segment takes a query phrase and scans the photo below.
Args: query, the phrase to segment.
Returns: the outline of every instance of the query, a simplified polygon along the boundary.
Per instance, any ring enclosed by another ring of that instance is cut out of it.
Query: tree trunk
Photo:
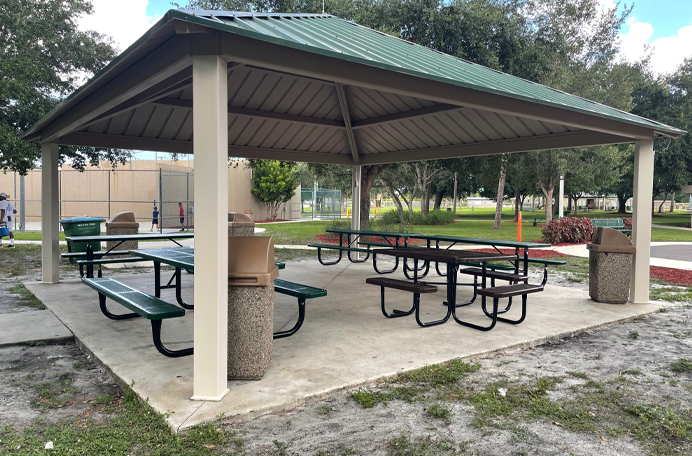
[[[442,201],[443,200],[444,192],[438,190],[435,195],[434,208],[434,210],[440,210]]]
[[[421,193],[421,214],[424,219],[428,217],[429,211],[429,206],[431,194],[431,184],[423,186]]]
[[[501,162],[500,179],[499,177],[497,196],[496,209],[494,225],[493,229],[498,230],[501,228],[502,205],[504,197],[504,190],[506,175],[506,158],[504,155]]]
[[[543,190],[545,197],[545,216],[546,224],[553,220],[553,199],[554,187],[552,185]]]
[[[664,196],[664,198],[663,202],[659,205],[658,209],[658,213],[662,213],[662,210],[663,206],[667,200],[668,196],[668,195],[667,191]]]
[[[578,212],[578,197],[575,197],[574,200],[574,216],[577,216]]]
[[[627,195],[619,193],[617,194],[618,204],[618,212],[621,213],[625,213],[626,211],[626,207]]]
[[[515,188],[515,213],[514,222],[518,222],[520,199],[520,192],[519,187]]]
[[[523,207],[524,205],[525,199],[527,196],[528,195],[524,195],[521,197],[520,206],[520,211],[523,211]]]
[[[568,197],[568,205],[567,209],[568,211],[572,211],[572,204],[573,198],[569,196]]]
[[[399,220],[403,221],[403,207],[400,199],[395,189],[393,184],[390,180],[386,179],[382,179],[388,192],[391,196],[399,215]]]
[[[362,229],[366,229],[369,224],[369,220],[371,200],[371,192],[372,186],[376,178],[387,165],[372,165],[368,166],[363,166],[361,173],[361,197],[360,220]]]
[[[669,212],[674,212],[675,208],[675,195],[674,193],[671,199],[670,209]]]

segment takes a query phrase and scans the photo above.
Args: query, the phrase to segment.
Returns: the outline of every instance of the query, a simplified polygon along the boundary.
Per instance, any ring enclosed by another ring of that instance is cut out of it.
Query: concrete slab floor
[[[5,314],[0,314],[0,347],[22,344],[28,342],[41,341],[47,343],[52,343],[69,340],[72,340],[73,335],[61,321],[49,310],[36,310],[34,311],[29,311]]]
[[[275,341],[272,364],[264,378],[258,381],[228,381],[229,392],[221,402],[191,401],[193,357],[173,359],[160,355],[153,346],[149,321],[142,319],[113,321],[100,314],[96,292],[74,280],[52,285],[34,283],[25,285],[72,330],[78,343],[93,354],[122,383],[134,383],[133,390],[161,413],[171,412],[167,419],[173,430],[181,430],[222,415],[241,421],[266,413],[290,409],[307,400],[320,398],[333,391],[363,384],[404,371],[457,358],[475,357],[485,353],[540,344],[550,339],[572,335],[594,328],[656,311],[661,305],[645,304],[610,305],[593,302],[585,291],[548,285],[544,292],[530,295],[528,316],[525,322],[517,326],[499,323],[491,332],[482,332],[460,326],[452,321],[440,326],[422,328],[417,325],[413,316],[389,320],[380,313],[380,287],[365,284],[365,278],[376,275],[370,262],[356,265],[345,262],[335,266],[322,266],[317,261],[291,262],[280,274],[283,279],[327,289],[329,296],[308,301],[305,324],[296,335]],[[184,317],[165,321],[163,325],[163,341],[173,349],[191,346],[193,310]],[[290,327],[297,313],[296,299],[277,294],[274,329]],[[445,293],[442,285],[439,292],[422,296],[422,318],[427,321],[443,317]],[[119,280],[153,294],[153,274],[118,275]],[[409,309],[412,301],[412,294],[387,289],[387,308]],[[483,324],[488,322],[477,303],[459,311],[460,317]],[[193,275],[183,274],[185,300],[191,303]],[[460,287],[459,300],[470,295],[468,287]],[[164,290],[162,297],[174,302],[173,290]],[[513,308],[508,317],[515,319],[520,310]],[[111,310],[119,311],[117,304],[110,303]],[[398,271],[389,277],[403,277]]]

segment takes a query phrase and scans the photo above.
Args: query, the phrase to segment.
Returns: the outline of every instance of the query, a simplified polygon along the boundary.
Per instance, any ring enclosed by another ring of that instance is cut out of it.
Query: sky
[[[692,0],[637,0],[633,10],[621,31],[621,57],[626,60],[637,61],[644,55],[647,45],[651,54],[651,67],[658,75],[673,72],[685,57],[692,57]],[[96,30],[112,37],[120,51],[124,50],[146,32],[169,9],[174,8],[168,0],[92,0],[95,14],[81,18],[79,28]],[[603,7],[611,7],[616,4],[616,0],[601,0]],[[185,4],[186,0],[179,0],[179,4]],[[625,5],[620,5],[621,10]]]

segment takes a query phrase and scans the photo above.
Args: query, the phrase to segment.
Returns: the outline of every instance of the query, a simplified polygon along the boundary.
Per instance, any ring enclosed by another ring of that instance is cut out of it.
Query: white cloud
[[[655,31],[651,24],[639,21],[635,18],[630,18],[627,22],[629,29],[627,33],[621,34],[621,53],[626,60],[635,61],[645,55],[645,46],[650,45],[651,57],[651,67],[656,73],[663,74],[673,72],[683,62],[684,58],[692,56],[692,25],[686,26],[679,29],[677,34],[669,37],[661,37],[649,42]]]
[[[94,7],[94,13],[90,15],[81,17],[79,21],[79,28],[83,30],[93,30],[112,37],[120,51],[124,50],[145,33],[161,16],[153,17],[146,14],[148,0],[91,0]]]

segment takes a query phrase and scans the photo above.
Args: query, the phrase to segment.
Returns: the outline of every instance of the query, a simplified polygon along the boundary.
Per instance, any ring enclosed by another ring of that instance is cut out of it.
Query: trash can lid
[[[632,254],[636,252],[636,249],[629,238],[622,233],[612,228],[597,227],[594,231],[592,236],[591,243],[587,245],[587,249],[595,252],[612,253],[628,253]]]
[[[124,211],[126,212],[121,212],[113,216],[107,221],[106,226],[112,228],[139,228],[139,224],[136,220],[133,212],[129,211]]]
[[[247,215],[235,212],[228,212],[228,222],[230,227],[254,227],[255,225],[251,218]]]
[[[65,218],[60,220],[60,223],[73,223],[94,222],[105,222],[105,219],[96,217],[91,217],[83,216],[85,217],[81,217]]]

